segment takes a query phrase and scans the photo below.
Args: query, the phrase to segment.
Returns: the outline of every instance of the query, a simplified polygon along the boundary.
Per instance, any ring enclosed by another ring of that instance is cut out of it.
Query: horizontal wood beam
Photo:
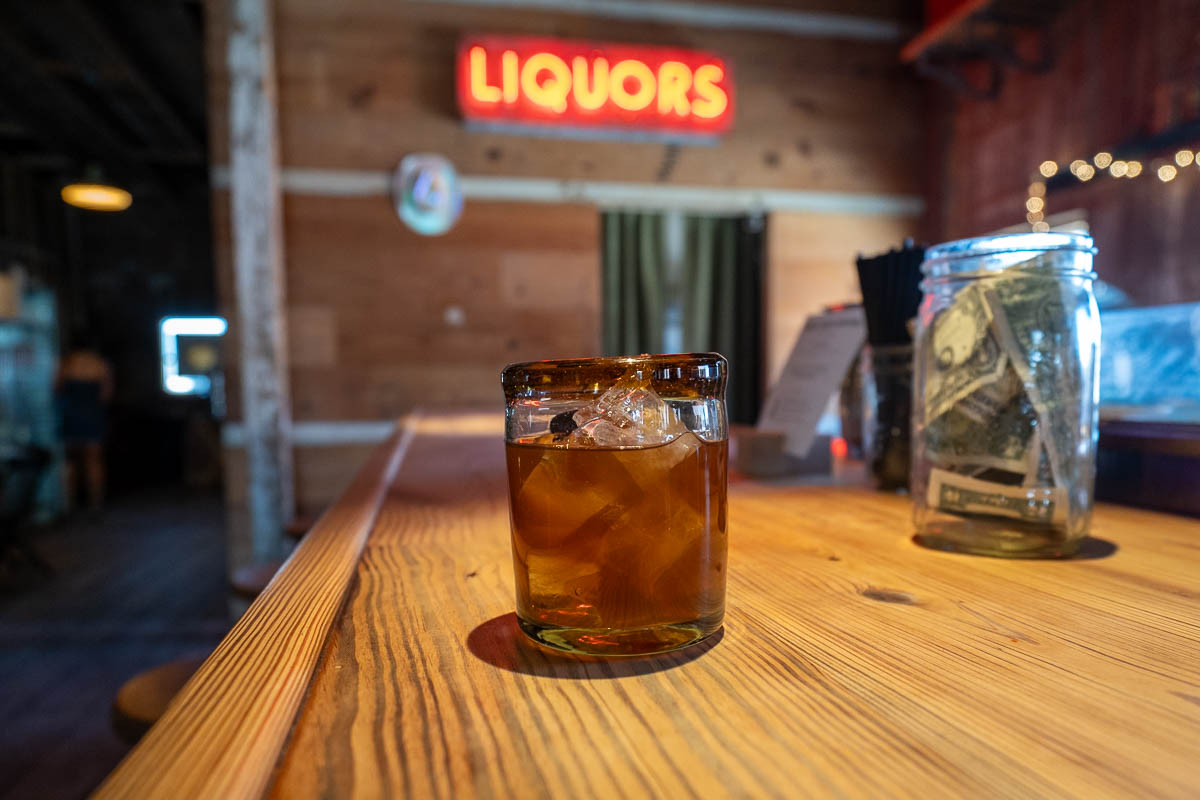
[[[585,181],[487,176],[461,176],[460,183],[465,199],[498,202],[555,203],[594,205],[603,208],[673,209],[713,213],[760,213],[779,211],[917,217],[924,211],[925,203],[920,196],[908,195],[704,186],[625,182]],[[289,194],[337,197],[386,196],[391,192],[391,172],[286,168],[281,171],[281,188]],[[228,167],[216,166],[211,175],[214,188],[229,188],[230,179]]]
[[[364,444],[375,444],[385,441],[404,425],[393,420],[320,420],[294,423],[292,427],[292,443],[297,446],[313,447]],[[457,412],[453,414],[453,422],[448,424],[445,417],[422,418],[420,422],[422,432],[443,435],[498,435],[504,431],[504,416],[501,411],[491,412]],[[227,422],[222,427],[222,445],[233,450],[245,445],[245,428],[240,422]]]
[[[355,444],[371,444],[384,441],[396,431],[395,420],[330,420],[326,421],[296,422],[290,426],[292,446],[325,446]],[[246,435],[245,426],[238,422],[227,422],[222,426],[221,437],[223,446],[231,448],[245,447]]]
[[[824,12],[793,10],[728,3],[720,4],[684,2],[673,0],[440,0],[445,3],[493,8],[526,9],[695,27],[764,31],[799,36],[839,38],[865,41],[894,42],[902,40],[906,34],[906,27],[899,21]]]

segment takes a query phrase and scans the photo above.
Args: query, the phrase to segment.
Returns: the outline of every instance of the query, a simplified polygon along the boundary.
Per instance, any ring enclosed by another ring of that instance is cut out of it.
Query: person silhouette
[[[61,429],[67,456],[68,501],[72,502],[78,496],[81,478],[89,508],[97,514],[103,507],[106,481],[104,447],[107,423],[107,407],[113,397],[114,385],[111,365],[91,344],[93,339],[87,331],[79,330],[71,336],[72,349],[61,359],[56,380],[56,390],[61,418]]]

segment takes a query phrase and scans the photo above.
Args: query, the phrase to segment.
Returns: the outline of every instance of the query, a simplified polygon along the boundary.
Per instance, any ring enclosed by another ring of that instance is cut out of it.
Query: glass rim
[[[652,354],[561,359],[514,363],[507,366],[501,371],[501,383],[507,400],[550,394],[593,394],[614,384],[633,371],[650,381],[657,392],[683,396],[699,396],[723,393],[729,369],[726,357],[714,352],[698,353]]]
[[[505,366],[501,373],[502,380],[515,373],[534,371],[546,371],[567,368],[580,368],[618,366],[694,366],[712,363],[714,366],[727,365],[725,357],[715,352],[684,352],[686,353],[587,357],[543,360],[511,363]]]

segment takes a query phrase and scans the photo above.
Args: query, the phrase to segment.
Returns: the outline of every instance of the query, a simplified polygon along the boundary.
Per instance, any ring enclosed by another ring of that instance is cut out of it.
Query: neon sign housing
[[[728,131],[733,122],[735,93],[729,66],[720,58],[707,52],[665,47],[616,44],[537,37],[474,36],[461,40],[457,57],[457,94],[460,111],[470,126],[528,133],[558,132],[562,135],[662,139],[715,138]]]

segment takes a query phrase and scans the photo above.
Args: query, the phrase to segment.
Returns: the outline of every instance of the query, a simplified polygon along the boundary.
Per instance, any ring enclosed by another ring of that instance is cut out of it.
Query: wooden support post
[[[230,0],[231,21],[228,48],[230,120],[232,236],[249,492],[251,552],[255,562],[278,557],[282,548],[282,529],[294,512],[284,272],[276,118],[276,86],[270,0]]]

